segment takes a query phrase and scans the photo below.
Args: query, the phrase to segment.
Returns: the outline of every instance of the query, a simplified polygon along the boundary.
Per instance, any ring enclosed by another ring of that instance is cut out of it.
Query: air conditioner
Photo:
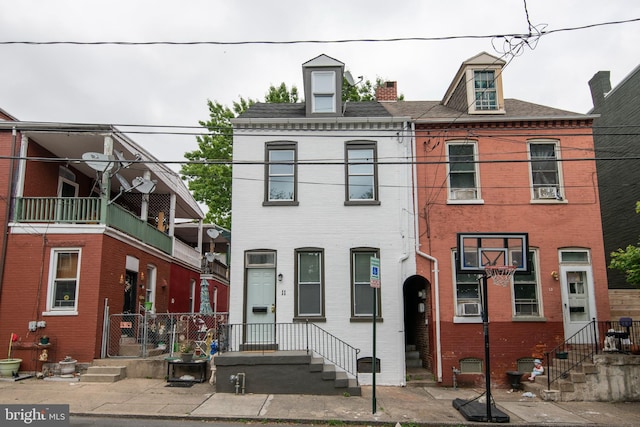
[[[460,314],[463,316],[479,316],[481,313],[481,308],[479,303],[464,303],[460,304]]]
[[[538,199],[557,199],[559,194],[558,189],[557,187],[538,187],[536,190]]]
[[[452,200],[472,200],[476,198],[476,190],[474,189],[455,189],[451,191],[451,196]]]

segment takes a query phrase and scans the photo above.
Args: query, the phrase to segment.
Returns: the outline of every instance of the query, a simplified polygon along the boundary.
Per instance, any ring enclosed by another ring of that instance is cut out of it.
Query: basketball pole
[[[482,314],[484,338],[485,350],[485,386],[486,408],[486,416],[488,422],[492,422],[491,405],[491,400],[490,357],[489,330],[488,303],[488,278],[486,272],[482,276],[482,291],[484,295],[482,306],[483,313]]]

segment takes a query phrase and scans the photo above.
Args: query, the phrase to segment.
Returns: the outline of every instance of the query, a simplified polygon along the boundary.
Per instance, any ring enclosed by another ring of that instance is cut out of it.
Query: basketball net
[[[485,266],[485,273],[488,278],[492,278],[494,284],[499,286],[506,287],[510,284],[511,280],[517,268],[516,266],[510,266]]]

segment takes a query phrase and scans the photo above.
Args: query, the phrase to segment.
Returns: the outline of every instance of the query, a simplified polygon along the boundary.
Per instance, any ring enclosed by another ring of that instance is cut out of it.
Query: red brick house
[[[426,309],[413,317],[414,333],[406,333],[406,343],[418,346],[424,367],[432,369],[437,380],[444,385],[452,385],[455,370],[458,383],[482,383],[484,352],[483,327],[479,312],[480,290],[477,276],[456,272],[456,234],[463,232],[499,233],[528,232],[531,274],[516,274],[508,287],[493,286],[490,278],[488,291],[491,351],[491,381],[504,386],[507,381],[506,371],[517,369],[531,359],[537,344],[550,349],[591,320],[609,320],[607,281],[592,131],[593,117],[504,97],[501,75],[506,62],[483,52],[463,63],[441,101],[397,101],[393,92],[383,104],[394,116],[412,116],[415,132],[415,215],[417,227],[417,276],[405,286],[405,295],[424,296]]]
[[[43,334],[50,338],[49,361],[56,362],[68,355],[82,363],[101,357],[104,344],[102,338],[105,315],[119,313],[139,313],[145,303],[150,303],[152,312],[173,312],[199,306],[203,245],[215,243],[201,234],[183,232],[176,222],[195,222],[201,232],[203,213],[179,176],[114,127],[108,125],[23,122],[0,110],[0,219],[3,228],[0,243],[0,337],[8,337],[15,332],[21,339],[14,345],[13,356],[23,359],[21,370],[28,371],[37,369],[37,350],[33,346]],[[223,274],[219,279],[224,287],[226,280]]]

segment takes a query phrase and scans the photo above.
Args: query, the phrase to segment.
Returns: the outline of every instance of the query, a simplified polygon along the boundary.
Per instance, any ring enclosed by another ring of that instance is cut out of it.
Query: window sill
[[[322,316],[315,317],[311,316],[307,316],[305,317],[294,317],[293,320],[294,323],[298,323],[307,322],[311,323],[320,322],[326,322],[326,317]]]
[[[50,311],[42,312],[42,316],[77,316],[79,312],[75,311],[64,311],[60,310],[62,311]]]
[[[261,204],[264,206],[298,206],[300,202],[296,201],[265,201]]]
[[[374,317],[368,316],[356,317],[352,316],[350,319],[350,322],[357,323],[371,323],[373,318]],[[376,317],[376,323],[382,323],[384,319],[380,317]]]
[[[568,204],[568,200],[564,199],[559,200],[557,199],[531,199],[530,203],[533,204]]]
[[[471,324],[482,323],[482,317],[480,316],[454,316],[453,323],[456,324]]]
[[[547,321],[546,317],[540,316],[513,316],[512,319],[513,322],[547,322]]]
[[[370,206],[376,206],[381,205],[381,201],[371,200],[359,201],[353,200],[349,200],[344,202],[345,207],[346,206],[355,206],[359,205]]]
[[[483,204],[485,203],[483,199],[447,199],[447,204],[460,205],[464,205],[462,204],[468,205],[472,205],[470,204],[476,205]]]

